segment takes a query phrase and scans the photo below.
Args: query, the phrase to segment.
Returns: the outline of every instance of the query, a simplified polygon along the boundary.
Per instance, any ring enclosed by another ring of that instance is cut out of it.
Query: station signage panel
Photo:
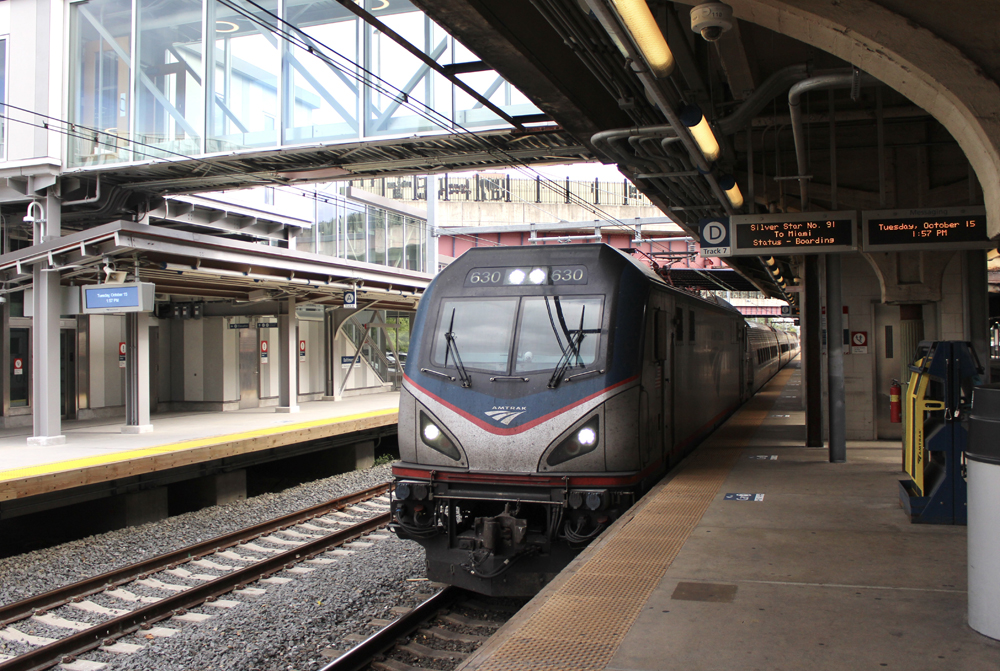
[[[80,313],[85,314],[99,314],[135,312],[151,312],[154,307],[154,283],[107,283],[96,285],[85,285],[80,288]]]
[[[987,229],[985,207],[957,207],[953,208],[937,208],[867,211],[862,214],[862,247],[864,252],[880,252],[924,250],[988,249],[996,246],[996,241],[989,240]]]
[[[730,238],[733,244],[731,256],[769,256],[775,254],[813,254],[856,251],[857,247],[855,236],[857,221],[857,211],[785,213],[753,215],[735,215],[730,218]]]
[[[700,239],[700,256],[705,257],[715,257],[730,256],[732,252],[730,237],[730,222],[728,217],[721,218],[702,218],[699,223]]]

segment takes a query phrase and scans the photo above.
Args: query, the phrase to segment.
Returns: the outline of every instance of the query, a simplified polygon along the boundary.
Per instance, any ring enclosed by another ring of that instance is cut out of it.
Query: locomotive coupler
[[[475,527],[477,543],[481,548],[488,550],[495,555],[512,555],[520,553],[524,549],[528,528],[527,519],[518,518],[511,514],[509,502],[505,507],[504,512],[493,517],[480,517],[475,519]]]

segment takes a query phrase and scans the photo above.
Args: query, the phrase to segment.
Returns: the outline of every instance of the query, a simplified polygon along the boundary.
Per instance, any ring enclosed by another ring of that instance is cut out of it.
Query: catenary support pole
[[[805,271],[805,309],[804,320],[805,338],[803,339],[806,412],[806,447],[823,447],[821,385],[821,354],[820,295],[818,259],[817,255],[806,255],[804,259]]]
[[[438,262],[438,238],[436,234],[438,223],[438,197],[439,179],[437,175],[428,175],[426,192],[427,204],[427,222],[425,234],[426,248],[426,262],[425,272],[436,275]],[[447,187],[447,177],[444,185]]]
[[[826,285],[827,307],[828,345],[827,351],[828,375],[829,459],[831,463],[846,463],[846,417],[843,346],[841,260],[839,254],[827,254],[826,259]]]

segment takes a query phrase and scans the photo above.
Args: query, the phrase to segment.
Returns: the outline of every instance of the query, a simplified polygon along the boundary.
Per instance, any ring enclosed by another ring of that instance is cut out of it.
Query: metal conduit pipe
[[[684,157],[672,157],[666,154],[667,146],[680,140],[671,125],[658,125],[649,127],[616,129],[596,133],[592,138],[593,144],[617,162],[647,173],[675,172],[677,166],[672,162],[680,162],[682,167],[686,167],[685,173],[692,175],[700,174],[684,162]],[[686,179],[671,181],[665,179],[644,177],[667,195],[669,199],[680,205],[689,205],[699,198],[711,200],[711,195],[707,193],[701,180]],[[658,140],[664,155],[657,156],[640,148],[642,144]],[[620,144],[628,141],[631,150],[625,150]],[[663,162],[670,162],[665,168]]]
[[[788,94],[789,106],[797,164],[798,178],[802,211],[806,211],[809,205],[808,186],[808,180],[804,176],[808,174],[808,169],[801,109],[800,102],[802,96],[811,91],[844,88],[851,88],[856,80],[853,72],[846,74],[823,75],[803,80],[792,86]],[[879,85],[879,81],[870,75],[860,74],[859,84],[863,86]]]
[[[641,95],[641,89],[632,78],[622,76],[621,71],[609,68],[605,60],[594,56],[593,52],[585,45],[607,44],[607,35],[602,35],[589,19],[574,6],[568,10],[556,2],[541,0],[531,0],[534,6],[563,39],[565,44],[585,63],[587,67],[608,91],[618,91],[620,95],[625,96],[623,89],[630,91],[633,96]],[[636,110],[629,113],[638,123],[642,123]],[[607,45],[611,49],[618,50],[614,45]]]
[[[706,199],[711,200],[711,195],[699,190],[700,180],[690,180],[691,175],[698,176],[699,172],[692,170],[678,170],[683,167],[683,162],[677,157],[671,156],[665,152],[662,156],[656,152],[664,148],[663,142],[656,142],[654,138],[644,138],[639,141],[638,151],[642,151],[648,158],[658,165],[661,173],[679,173],[675,179],[667,180],[665,174],[654,178],[658,184],[664,184],[669,192],[675,194],[680,194],[681,198],[675,198],[680,205],[693,205]],[[674,140],[678,138],[668,138]],[[649,145],[653,145],[652,150]]]
[[[753,118],[769,103],[792,85],[807,78],[809,74],[807,64],[789,66],[774,73],[758,86],[750,96],[735,110],[727,116],[717,120],[714,125],[724,135],[729,135],[741,130],[751,123]]]
[[[650,136],[645,134],[640,136],[634,135],[629,136],[628,141],[636,158],[644,161],[646,165],[655,166],[653,170],[660,172],[672,172],[676,170],[674,163],[676,159],[665,154],[659,154],[664,142],[680,140],[675,136],[660,139],[659,135]],[[660,177],[646,179],[666,194],[671,201],[680,206],[695,204],[696,200],[703,199],[704,194],[699,194],[696,189],[692,190],[687,182],[683,180],[671,181]],[[649,151],[648,144],[654,144],[654,151]]]
[[[714,176],[710,172],[711,167],[688,129],[680,120],[657,78],[652,73],[644,57],[635,47],[631,37],[619,22],[617,17],[602,0],[586,0],[587,4],[603,24],[615,33],[616,37],[625,48],[633,64],[637,78],[642,82],[652,101],[667,119],[671,127],[684,145],[696,166],[705,176],[713,193],[728,216],[734,214],[734,210],[725,193]]]

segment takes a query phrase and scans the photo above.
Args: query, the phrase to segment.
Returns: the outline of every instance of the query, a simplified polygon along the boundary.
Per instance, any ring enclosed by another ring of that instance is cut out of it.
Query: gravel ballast
[[[165,620],[155,625],[179,630],[173,637],[152,637],[143,630],[120,641],[144,646],[140,652],[120,655],[102,650],[83,655],[84,659],[107,663],[107,670],[205,671],[230,669],[291,671],[320,668],[334,651],[352,648],[355,639],[375,631],[367,623],[373,618],[393,619],[393,606],[411,606],[423,599],[432,588],[420,579],[424,571],[423,550],[416,543],[400,540],[382,530],[369,547],[355,546],[350,554],[322,555],[333,562],[298,565],[312,570],[305,573],[283,571],[274,577],[291,578],[286,584],[253,584],[267,591],[263,594],[232,593],[221,598],[240,603],[229,609],[206,604],[190,612],[212,616],[203,622],[194,623]],[[390,466],[381,466],[304,484],[277,494],[267,494],[227,505],[213,507],[152,523],[101,534],[50,548],[0,560],[0,603],[8,603],[257,523],[263,522],[391,479]],[[14,626],[23,633],[41,636],[66,635],[66,631],[30,619]],[[65,606],[51,614],[76,621],[95,621],[93,616]],[[107,607],[127,608],[131,607],[103,594],[92,599]],[[0,653],[15,654],[25,646],[0,640]],[[133,584],[125,587],[138,595],[153,594],[151,590]],[[213,569],[184,566],[193,572],[213,574]],[[191,584],[190,580],[169,576],[175,584]],[[217,564],[240,564],[210,557]],[[260,554],[237,549],[239,553],[254,557]]]

